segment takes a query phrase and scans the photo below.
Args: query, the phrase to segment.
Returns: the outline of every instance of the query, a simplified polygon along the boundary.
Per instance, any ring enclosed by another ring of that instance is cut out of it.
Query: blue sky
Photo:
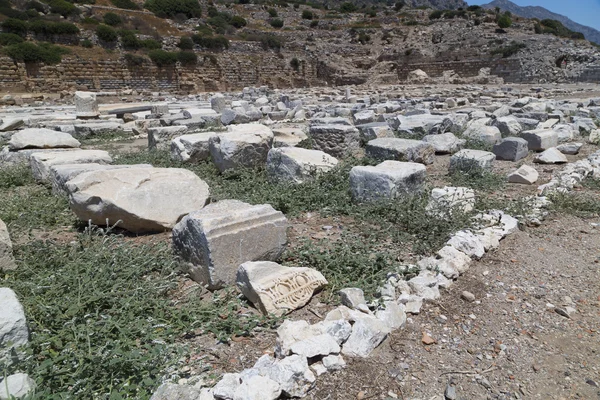
[[[553,12],[564,15],[576,22],[600,30],[600,0],[510,0],[521,6],[541,6]],[[466,0],[469,5],[478,5],[490,3],[491,0]]]

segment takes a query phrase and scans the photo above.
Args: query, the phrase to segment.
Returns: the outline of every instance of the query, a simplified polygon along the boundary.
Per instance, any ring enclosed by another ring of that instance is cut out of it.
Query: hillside
[[[541,20],[546,19],[551,19],[560,21],[563,25],[572,30],[583,34],[587,40],[600,44],[600,31],[593,28],[576,23],[567,17],[550,11],[545,8],[538,6],[530,6],[522,7],[508,0],[495,0],[481,7],[492,9],[499,6],[504,11],[509,11],[516,15],[527,18],[536,18]]]

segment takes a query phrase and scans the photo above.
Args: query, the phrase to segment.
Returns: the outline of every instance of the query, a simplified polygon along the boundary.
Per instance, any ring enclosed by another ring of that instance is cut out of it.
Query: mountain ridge
[[[504,11],[509,11],[514,14],[526,18],[549,19],[558,20],[566,27],[577,32],[583,33],[587,40],[600,44],[600,31],[597,30],[591,27],[580,24],[563,15],[551,11],[541,6],[520,6],[509,0],[495,0],[487,4],[482,5],[482,7],[490,9],[497,7]]]

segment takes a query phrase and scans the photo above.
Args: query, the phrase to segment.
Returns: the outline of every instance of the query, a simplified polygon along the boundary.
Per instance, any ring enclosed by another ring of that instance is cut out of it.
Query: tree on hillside
[[[505,15],[500,16],[497,21],[498,25],[501,29],[505,29],[510,27],[512,24],[512,19],[507,14],[503,14]]]

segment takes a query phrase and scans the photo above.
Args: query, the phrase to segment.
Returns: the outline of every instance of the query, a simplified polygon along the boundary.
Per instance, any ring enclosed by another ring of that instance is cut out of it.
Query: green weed
[[[552,210],[558,212],[562,212],[584,218],[595,217],[600,216],[600,200],[596,194],[586,193],[556,193],[550,196],[550,200],[552,201]]]

